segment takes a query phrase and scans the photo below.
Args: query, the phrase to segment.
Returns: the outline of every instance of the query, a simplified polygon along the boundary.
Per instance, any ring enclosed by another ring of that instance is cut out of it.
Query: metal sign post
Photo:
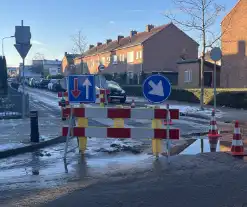
[[[15,32],[16,44],[14,45],[16,49],[22,58],[23,62],[22,69],[23,70],[22,73],[23,76],[22,81],[23,92],[22,93],[22,118],[24,118],[26,113],[25,108],[26,103],[25,102],[25,83],[24,79],[25,75],[24,69],[25,71],[25,59],[32,45],[30,44],[31,36],[30,27],[28,26],[23,26],[23,21],[22,19],[21,26],[16,26],[15,28]]]
[[[214,81],[213,79],[214,87],[214,109],[216,113],[216,100],[217,92],[216,88],[217,80],[216,63],[217,61],[221,60],[222,56],[222,53],[220,48],[218,47],[216,47],[212,49],[210,53],[210,56],[211,58],[214,62],[214,75],[213,77]]]

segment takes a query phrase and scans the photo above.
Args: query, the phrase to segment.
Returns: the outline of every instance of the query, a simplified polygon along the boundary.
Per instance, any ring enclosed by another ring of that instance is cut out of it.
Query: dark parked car
[[[111,102],[119,101],[121,103],[125,103],[126,101],[126,93],[119,85],[119,84],[113,81],[107,81],[107,88],[110,90],[110,94],[108,96],[108,100]]]
[[[48,85],[50,81],[51,80],[46,79],[42,79],[39,84],[39,88],[42,88],[47,89]]]
[[[60,80],[58,80],[58,81],[52,84],[52,91],[57,92],[64,92],[67,90],[63,89],[63,87],[61,85]]]

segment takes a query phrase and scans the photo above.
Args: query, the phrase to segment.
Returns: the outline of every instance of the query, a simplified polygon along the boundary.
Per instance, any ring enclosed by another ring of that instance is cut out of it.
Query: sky
[[[132,29],[139,31],[144,31],[147,24],[152,24],[156,26],[168,23],[170,22],[161,14],[165,11],[177,11],[171,3],[171,0],[125,0],[123,1],[109,0],[29,0],[0,0],[1,5],[0,20],[1,29],[0,32],[0,38],[14,35],[16,25],[21,25],[21,20],[24,20],[24,26],[30,26],[32,35],[32,47],[26,59],[26,63],[31,64],[32,59],[36,53],[40,53],[44,55],[45,59],[62,59],[65,52],[72,52],[73,44],[71,36],[76,35],[80,29],[85,37],[86,37],[88,44],[95,44],[98,42],[104,42],[108,39],[116,39],[118,35],[128,36]],[[4,53],[7,59],[8,66],[18,66],[21,61],[21,59],[14,46],[15,42],[14,38],[4,40]],[[220,23],[225,14],[229,12],[232,7],[236,4],[237,0],[215,0],[219,3],[225,6],[225,10],[212,28],[212,31],[218,34],[220,30]],[[186,33],[197,40],[199,35],[193,31],[187,31]],[[178,12],[178,18],[187,18],[186,15]]]

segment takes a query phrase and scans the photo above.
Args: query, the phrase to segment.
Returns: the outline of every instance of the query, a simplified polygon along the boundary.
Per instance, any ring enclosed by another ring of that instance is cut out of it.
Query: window
[[[120,61],[124,62],[125,60],[124,54],[120,54],[119,58],[120,60]]]
[[[184,73],[184,82],[188,83],[192,82],[192,71],[190,70],[186,70]]]
[[[117,61],[117,55],[114,55],[113,58],[113,64],[117,64],[118,59]],[[120,57],[121,57],[121,56],[120,55]]]
[[[136,54],[136,59],[142,59],[142,51],[137,51]]]
[[[107,63],[110,63],[110,57],[107,57]]]
[[[128,52],[127,55],[127,62],[130,63],[134,61],[134,52]]]
[[[104,66],[105,62],[105,57],[102,57],[101,60],[101,62]]]
[[[139,51],[139,58],[142,59],[142,51]]]
[[[136,59],[139,59],[139,51],[137,51],[136,54]]]

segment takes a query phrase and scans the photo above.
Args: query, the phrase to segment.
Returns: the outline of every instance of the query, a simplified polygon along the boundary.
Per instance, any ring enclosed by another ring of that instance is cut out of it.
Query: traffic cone
[[[168,109],[168,123],[166,119],[164,121],[164,125],[172,125],[173,124],[170,116],[170,111]]]
[[[209,138],[210,152],[216,152],[218,142],[218,138]]]
[[[135,108],[135,104],[134,99],[132,99],[131,106],[131,108]]]
[[[217,124],[216,121],[215,116],[215,112],[216,111],[212,110],[212,114],[210,122],[210,128],[208,133],[208,137],[211,138],[219,138],[221,136],[218,132]]]
[[[239,123],[237,120],[235,123],[233,138],[232,141],[231,152],[233,156],[244,156],[244,148],[241,134],[240,130]]]

